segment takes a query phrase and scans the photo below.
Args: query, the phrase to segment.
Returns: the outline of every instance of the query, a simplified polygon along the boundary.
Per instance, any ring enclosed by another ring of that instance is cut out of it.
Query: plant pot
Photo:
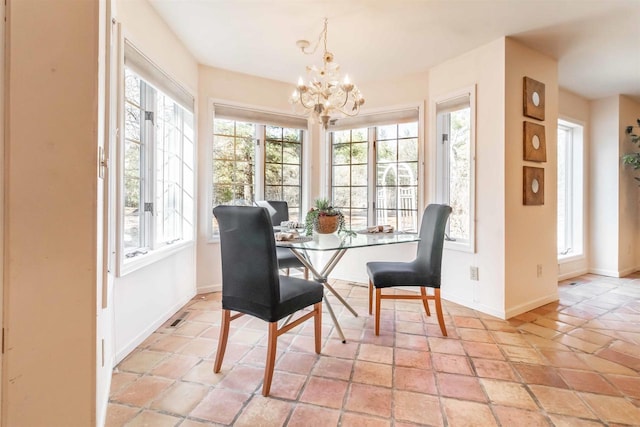
[[[317,219],[314,223],[314,228],[317,233],[322,234],[330,234],[336,232],[338,228],[339,224],[339,215],[328,216],[326,215],[319,215]]]

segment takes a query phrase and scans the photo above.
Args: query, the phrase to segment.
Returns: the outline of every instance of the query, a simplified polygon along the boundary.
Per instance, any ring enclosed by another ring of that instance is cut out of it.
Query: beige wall
[[[582,125],[583,129],[583,180],[584,185],[583,202],[583,223],[584,227],[583,234],[583,243],[584,255],[576,259],[572,258],[564,261],[558,263],[558,277],[562,280],[584,274],[588,272],[589,247],[588,242],[589,206],[588,192],[589,184],[589,169],[590,123],[590,109],[589,100],[580,96],[565,90],[560,89],[559,94],[559,118]],[[551,128],[550,131],[556,131]]]
[[[98,1],[63,0],[55,2],[21,0],[10,2],[7,8],[8,26],[8,85],[5,193],[5,292],[4,325],[6,332],[3,377],[3,426],[30,426],[95,425],[96,367],[96,234],[98,81]]]
[[[114,363],[119,362],[132,350],[195,295],[196,291],[196,247],[195,242],[152,264],[115,279],[113,287],[114,329]],[[196,97],[196,121],[198,116],[198,65],[194,58],[164,22],[147,1],[115,0],[114,16],[122,27],[122,35],[163,71]],[[200,139],[196,130],[196,139]],[[117,217],[117,209],[113,216]],[[202,157],[197,151],[196,156]]]
[[[627,166],[620,169],[619,216],[618,222],[619,226],[619,240],[618,244],[619,262],[618,271],[624,276],[640,269],[640,230],[638,221],[639,203],[639,182],[632,178],[640,176],[637,171],[633,171],[631,167]],[[619,151],[619,158],[626,153],[638,151],[638,147],[630,143],[625,133],[625,128],[630,125],[637,125],[636,120],[640,118],[640,104],[624,96],[619,96],[619,122],[618,127],[620,136]],[[639,130],[635,129],[636,135]]]
[[[511,317],[558,299],[557,284],[557,251],[556,234],[557,212],[557,134],[558,100],[557,61],[525,46],[507,37],[506,41],[505,112],[505,161],[505,305],[506,317]],[[523,162],[523,120],[545,125],[546,139],[546,163]],[[525,75],[545,84],[545,120],[541,121],[523,116],[523,79]],[[544,204],[540,206],[524,206],[523,201],[523,168],[525,166],[544,168]],[[538,276],[538,266],[542,267],[542,274]]]
[[[505,155],[504,139],[505,65],[505,39],[500,39],[432,68],[429,74],[429,96],[433,99],[475,84],[476,92],[476,253],[470,253],[446,249],[443,258],[443,283],[442,294],[444,298],[500,317],[504,316],[504,250],[505,231],[504,226],[504,170],[501,165]],[[428,152],[428,168],[435,171],[435,129],[428,129],[430,145]],[[479,281],[470,281],[470,266],[478,267]]]

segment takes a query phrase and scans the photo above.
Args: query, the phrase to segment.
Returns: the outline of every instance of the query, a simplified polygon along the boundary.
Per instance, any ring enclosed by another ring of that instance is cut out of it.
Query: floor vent
[[[170,327],[176,327],[185,320],[190,313],[189,311],[185,311],[177,315],[172,322],[171,321]]]

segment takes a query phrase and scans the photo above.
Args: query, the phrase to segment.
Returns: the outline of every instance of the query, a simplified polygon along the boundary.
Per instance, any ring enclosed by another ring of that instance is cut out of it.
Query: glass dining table
[[[323,284],[326,289],[333,295],[357,318],[358,314],[336,289],[328,283],[328,277],[345,254],[348,249],[416,242],[420,240],[418,234],[397,232],[389,233],[376,233],[360,232],[353,235],[321,234],[315,234],[311,237],[302,236],[288,240],[276,240],[276,246],[289,248],[292,252],[312,274],[315,280]],[[343,343],[347,341],[325,292],[325,304],[335,326],[337,332]],[[314,252],[331,252],[330,256],[323,263],[320,256],[310,256]]]

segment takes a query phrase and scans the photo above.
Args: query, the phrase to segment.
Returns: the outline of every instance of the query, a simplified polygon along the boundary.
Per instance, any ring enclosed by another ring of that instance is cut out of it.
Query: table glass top
[[[320,251],[345,249],[363,247],[401,243],[416,242],[420,240],[418,234],[408,233],[359,233],[354,236],[343,236],[336,234],[314,234],[312,238],[302,239],[290,241],[276,241],[276,245],[280,247],[286,247],[303,250]]]

